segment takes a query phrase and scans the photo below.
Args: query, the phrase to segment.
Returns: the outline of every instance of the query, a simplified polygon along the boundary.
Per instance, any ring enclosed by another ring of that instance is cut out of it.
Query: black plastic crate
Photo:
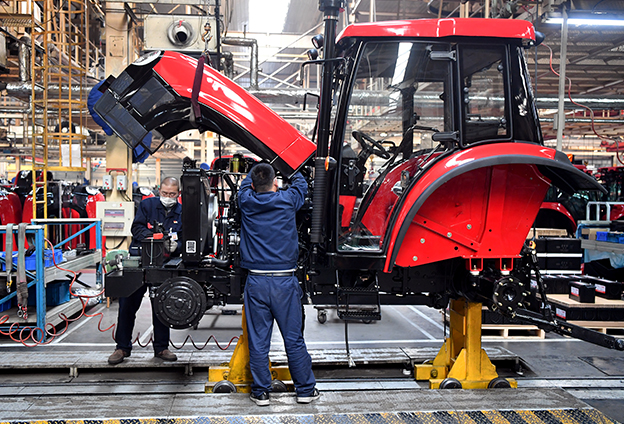
[[[581,239],[557,237],[559,238],[546,238],[546,252],[551,253],[581,253]]]
[[[598,278],[590,276],[585,276],[582,280],[586,282],[595,285],[596,296],[607,299],[617,300],[621,299],[623,290],[622,283],[605,279]]]
[[[541,276],[545,285],[545,290],[547,294],[569,294],[569,289],[570,277],[563,275],[559,275],[547,274]],[[537,287],[536,283],[533,287]]]
[[[569,287],[569,298],[578,302],[583,303],[595,303],[595,298],[596,294],[594,285],[581,281],[571,281]]]
[[[534,241],[536,245],[536,251],[539,253],[544,253],[547,251],[546,248],[546,239],[544,238],[536,238]]]
[[[624,320],[624,308],[620,307],[604,307],[604,305],[588,304],[569,305],[551,301],[552,308],[558,318],[569,321],[620,321]]]
[[[567,256],[547,256],[546,259],[546,270],[563,270],[580,271],[582,263],[582,257],[580,256],[575,257]]]

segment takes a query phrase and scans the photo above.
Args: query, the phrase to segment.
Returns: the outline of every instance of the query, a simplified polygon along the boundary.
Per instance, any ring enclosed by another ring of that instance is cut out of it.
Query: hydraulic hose
[[[204,264],[208,265],[212,265],[221,267],[225,267],[230,266],[231,262],[230,258],[222,259],[221,259],[214,257],[208,257],[204,259],[203,259],[201,263]]]
[[[323,220],[324,220],[325,199],[328,175],[325,169],[324,158],[320,158],[316,157],[315,162],[314,190],[313,197],[313,206],[311,222],[311,242],[317,244],[322,241]]]
[[[0,335],[9,336],[14,342],[18,342],[27,347],[33,347],[50,344],[58,337],[66,333],[71,322],[75,322],[82,317],[95,318],[99,318],[97,327],[100,332],[106,332],[113,329],[112,338],[114,341],[115,337],[114,333],[117,324],[113,324],[103,329],[101,324],[104,320],[104,315],[101,311],[94,314],[89,314],[86,310],[88,306],[89,299],[98,298],[104,294],[104,290],[94,294],[81,294],[74,292],[73,287],[74,283],[77,282],[77,273],[72,270],[60,267],[56,262],[54,255],[52,255],[52,260],[55,267],[73,275],[69,287],[70,295],[79,299],[82,307],[78,315],[73,318],[67,317],[64,313],[60,313],[59,317],[64,325],[62,330],[57,331],[55,326],[48,322],[43,328],[36,327],[27,325],[23,327],[17,322],[10,324],[8,331],[4,331],[0,329]],[[170,341],[171,346],[177,349],[182,349],[188,342],[192,344],[195,349],[200,350],[204,349],[212,339],[220,350],[227,350],[239,336],[233,336],[225,346],[221,346],[215,336],[211,335],[202,346],[198,345],[189,334],[179,346]],[[144,347],[153,342],[153,336],[142,345],[141,339],[141,335],[139,332],[132,343]],[[10,318],[8,314],[0,315],[0,326],[5,324]],[[45,238],[45,242],[53,249],[53,244]],[[215,261],[225,265],[225,261],[220,260],[215,258]]]

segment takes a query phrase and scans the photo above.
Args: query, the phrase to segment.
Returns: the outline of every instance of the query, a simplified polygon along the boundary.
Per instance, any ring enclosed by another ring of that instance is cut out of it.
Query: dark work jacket
[[[139,205],[131,229],[133,237],[132,246],[139,247],[142,240],[153,235],[153,227],[155,221],[163,224],[166,236],[171,231],[178,234],[178,247],[172,256],[179,254],[181,250],[182,222],[181,218],[182,210],[182,205],[178,202],[167,215],[166,210],[160,201],[159,197],[145,198]]]
[[[298,256],[298,236],[296,226],[296,212],[302,207],[307,191],[307,183],[301,174],[297,173],[291,179],[292,185],[286,190],[279,190],[275,192],[256,193],[251,186],[252,182],[249,175],[242,181],[238,196],[239,205],[242,213],[241,244],[240,248],[241,256],[241,267],[252,270],[288,270],[296,268]]]

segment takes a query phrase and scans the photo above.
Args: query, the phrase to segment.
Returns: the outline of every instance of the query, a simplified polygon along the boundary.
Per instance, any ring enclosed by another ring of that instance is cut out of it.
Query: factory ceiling
[[[600,135],[622,136],[624,89],[624,26],[569,25],[567,32],[566,75],[569,79],[565,94],[578,103],[591,105],[595,112],[595,129]],[[571,1],[551,0],[538,1],[526,0],[500,1],[492,0],[490,4],[489,16],[499,19],[523,19],[531,21],[545,37],[544,42],[536,48],[527,51],[527,58],[540,108],[545,136],[549,138],[555,135],[552,123],[559,91],[559,78],[554,71],[558,71],[562,49],[562,25],[546,23],[548,17],[560,17],[564,7],[570,19],[585,16],[600,18],[624,19],[624,2],[616,0]],[[341,17],[339,30],[349,23],[403,19],[444,18],[458,16],[460,2],[456,0],[349,0]],[[300,65],[305,59],[305,46],[299,42],[289,47],[279,49],[275,55],[280,60],[260,62],[260,90],[284,89],[283,97],[270,93],[273,98],[289,98],[295,88],[300,88],[297,78]],[[283,26],[278,25],[270,32],[286,34],[296,41],[301,34],[306,34],[305,38],[322,31],[322,17],[316,0],[293,0],[284,2]],[[205,14],[214,10],[214,0],[199,2],[185,0],[173,1],[163,0],[153,3],[148,0],[136,0],[131,9],[136,19],[137,34],[143,37],[142,24],[146,16],[157,14]],[[252,0],[220,0],[223,22],[227,31],[224,36],[260,36],[250,24],[251,9],[258,4]],[[586,108],[566,102],[566,135],[593,135],[590,113]],[[15,51],[9,51],[9,74],[3,75],[2,82],[16,83],[18,75]],[[470,1],[470,13],[471,17],[483,17],[486,12],[484,1]],[[246,70],[240,64],[234,79],[245,87],[249,84],[249,61]],[[235,51],[235,59],[248,60],[247,51],[244,47],[224,46],[224,49]],[[108,6],[121,4],[93,0],[91,4],[99,4],[104,15]],[[101,30],[103,15],[93,14],[93,25]],[[264,45],[259,45],[261,58]]]

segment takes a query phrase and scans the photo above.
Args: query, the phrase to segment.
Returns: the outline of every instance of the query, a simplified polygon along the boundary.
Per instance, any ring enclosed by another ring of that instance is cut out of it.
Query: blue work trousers
[[[269,368],[269,352],[274,320],[276,321],[283,337],[290,373],[298,396],[310,396],[315,388],[315,380],[312,370],[312,363],[303,338],[302,327],[303,314],[302,309],[302,291],[295,276],[278,277],[259,275],[248,275],[244,294],[244,301],[248,334],[250,367],[253,378],[252,391],[256,396],[270,391],[272,378]]]
[[[132,350],[132,338],[137,312],[141,305],[148,286],[144,285],[128,297],[123,298],[119,298],[119,307],[117,324],[115,330],[115,334],[116,348],[129,352]],[[152,305],[153,339],[153,347],[155,353],[159,353],[168,348],[170,336],[170,328],[161,322],[155,314],[154,300],[150,298]]]

